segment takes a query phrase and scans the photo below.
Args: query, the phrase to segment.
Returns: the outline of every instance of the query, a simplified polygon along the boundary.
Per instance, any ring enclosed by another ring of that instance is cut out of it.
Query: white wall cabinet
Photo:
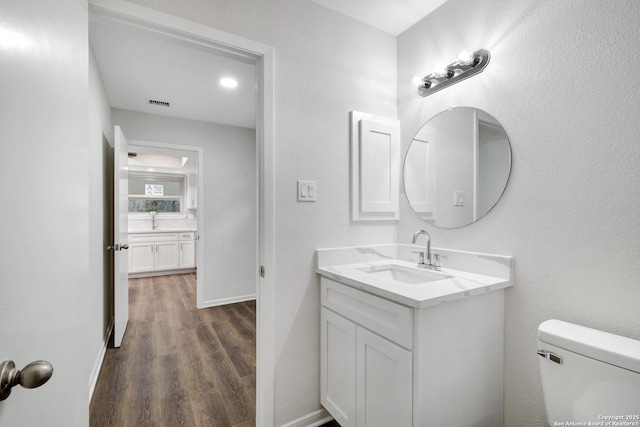
[[[356,221],[371,220],[399,220],[400,138],[400,126],[398,120],[368,114],[355,111],[350,111],[351,131],[350,139],[351,149],[351,198],[352,220]]]
[[[322,277],[321,284],[321,403],[342,427],[439,427],[449,425],[460,427],[502,427],[503,353],[504,292],[497,291],[421,309],[404,306]]]
[[[188,232],[184,233],[163,233],[131,234],[129,237],[129,274],[133,274],[137,277],[145,276],[145,273],[162,273],[169,274],[174,270],[193,268],[195,267],[195,241],[193,232]]]

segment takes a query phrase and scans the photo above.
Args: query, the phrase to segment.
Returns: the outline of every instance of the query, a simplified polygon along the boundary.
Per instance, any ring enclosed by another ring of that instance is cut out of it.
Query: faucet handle
[[[412,253],[416,253],[419,255],[419,259],[418,264],[420,265],[425,264],[424,260],[425,252],[423,251],[412,251]]]
[[[440,254],[436,253],[433,254],[434,259],[433,264],[433,269],[436,270],[441,270],[440,258]]]

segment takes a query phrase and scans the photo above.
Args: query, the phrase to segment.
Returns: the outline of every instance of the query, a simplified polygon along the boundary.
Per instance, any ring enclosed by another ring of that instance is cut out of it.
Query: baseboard
[[[103,344],[97,358],[92,371],[90,378],[89,401],[91,401],[94,392],[105,355],[111,333],[113,329],[114,323],[112,321],[108,328],[104,338]]]
[[[248,301],[256,299],[256,294],[252,294],[248,295],[227,298],[212,300],[204,301],[202,305],[198,308],[205,308],[223,305],[241,302]]]
[[[282,427],[315,427],[320,426],[334,419],[325,409],[321,409],[301,417],[288,423],[281,426]]]

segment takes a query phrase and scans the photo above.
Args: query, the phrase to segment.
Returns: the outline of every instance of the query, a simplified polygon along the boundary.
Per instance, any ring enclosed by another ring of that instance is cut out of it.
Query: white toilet
[[[550,426],[567,425],[623,425],[640,426],[640,341],[635,340],[557,320],[547,320],[540,325],[538,331],[538,353],[540,357],[540,368],[547,421]],[[607,424],[608,421],[629,422],[629,424]],[[566,424],[570,421],[585,423],[583,424]]]

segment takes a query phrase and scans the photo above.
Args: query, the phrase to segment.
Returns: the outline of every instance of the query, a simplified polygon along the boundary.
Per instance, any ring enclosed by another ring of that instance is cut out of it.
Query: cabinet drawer
[[[408,349],[412,349],[413,343],[413,309],[358,290],[323,277],[321,277],[321,301],[322,305],[352,320],[356,323]]]
[[[182,232],[179,234],[179,238],[181,241],[188,240],[194,240],[195,238],[195,233],[193,232]]]
[[[179,240],[179,233],[150,233],[146,234],[129,234],[129,243],[144,242],[170,241],[175,241]]]

